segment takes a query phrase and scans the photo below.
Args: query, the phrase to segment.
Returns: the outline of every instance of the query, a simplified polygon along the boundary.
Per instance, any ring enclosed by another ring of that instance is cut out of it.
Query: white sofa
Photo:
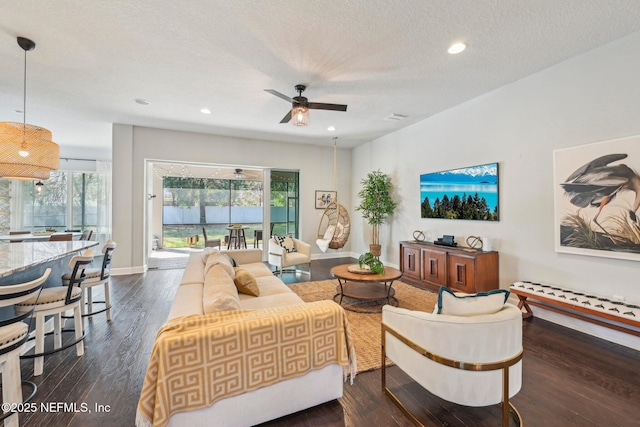
[[[220,400],[207,408],[174,414],[169,421],[168,426],[250,426],[274,419],[342,397],[343,393],[343,367],[337,364],[331,364],[321,369],[315,370],[303,375],[236,396]],[[256,279],[259,289],[259,297],[238,293],[240,309],[248,309],[272,308],[301,304],[305,303],[278,278],[274,276],[269,268],[261,261],[262,250],[258,249],[231,250],[227,253],[244,269],[250,272]],[[183,316],[205,313],[205,306],[212,297],[205,289],[205,261],[211,252],[220,253],[215,249],[205,249],[205,252],[191,254],[167,320]]]

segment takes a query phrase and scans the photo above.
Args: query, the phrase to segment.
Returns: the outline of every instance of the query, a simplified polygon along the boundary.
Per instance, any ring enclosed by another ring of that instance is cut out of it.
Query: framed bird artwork
[[[337,191],[331,191],[315,190],[315,209],[324,209],[331,203],[336,201],[337,195]]]
[[[635,260],[640,260],[640,161],[640,135],[554,151],[555,240],[556,251],[586,255]]]

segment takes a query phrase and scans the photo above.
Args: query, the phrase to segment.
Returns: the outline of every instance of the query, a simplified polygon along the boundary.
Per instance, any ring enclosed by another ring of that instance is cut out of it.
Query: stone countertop
[[[23,271],[43,263],[49,262],[88,248],[98,245],[98,241],[47,241],[45,242],[24,242],[18,243],[0,242],[0,278],[5,277],[18,272]]]

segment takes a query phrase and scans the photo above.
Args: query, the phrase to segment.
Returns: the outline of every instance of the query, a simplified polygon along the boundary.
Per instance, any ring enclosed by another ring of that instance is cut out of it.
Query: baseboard
[[[312,254],[311,257],[312,260],[324,259],[328,259],[348,257],[353,257],[357,258],[357,257],[354,253],[350,252],[347,252],[331,250],[326,253]]]
[[[142,266],[127,267],[119,268],[111,268],[110,273],[111,275],[115,276],[124,275],[137,274],[141,274],[145,273],[148,269],[146,264]]]

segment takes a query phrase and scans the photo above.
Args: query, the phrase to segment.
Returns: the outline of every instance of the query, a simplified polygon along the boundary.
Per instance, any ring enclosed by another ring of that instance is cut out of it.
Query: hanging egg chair
[[[321,250],[326,251],[326,248],[335,249],[343,248],[348,240],[350,232],[350,218],[347,210],[340,204],[336,202],[331,202],[325,209],[320,222],[318,230],[318,238],[317,243]]]
[[[347,209],[337,202],[337,196],[336,200],[329,203],[325,209],[321,218],[318,230],[318,238],[315,242],[324,253],[328,248],[333,249],[342,249],[348,240],[350,232],[350,218]],[[336,138],[334,138],[334,191],[336,183]]]

